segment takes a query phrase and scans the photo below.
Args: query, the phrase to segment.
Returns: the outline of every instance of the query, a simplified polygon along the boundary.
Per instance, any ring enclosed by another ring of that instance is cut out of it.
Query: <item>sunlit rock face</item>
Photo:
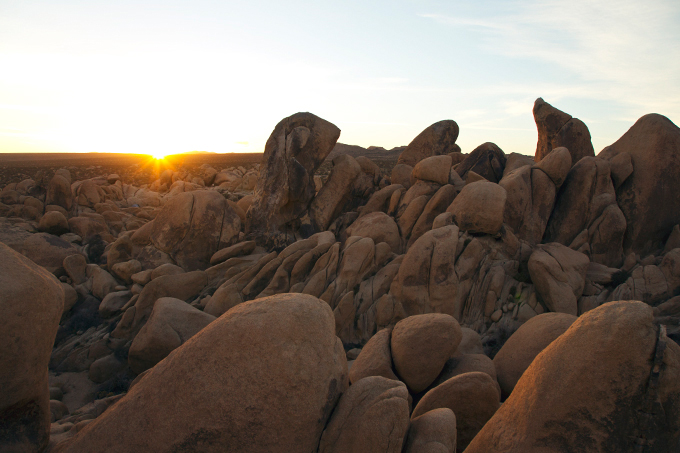
[[[443,120],[433,124],[421,132],[408,146],[399,157],[398,164],[403,164],[413,167],[420,161],[428,157],[450,153],[461,150],[455,144],[459,134],[459,128],[456,122],[452,120]]]
[[[572,163],[576,164],[581,158],[588,156],[594,156],[594,150],[588,128],[582,121],[566,113],[559,110],[543,100],[539,98],[535,101],[533,112],[538,131],[538,140],[534,161],[539,162],[554,149],[560,147],[565,147],[570,151],[572,158]]]

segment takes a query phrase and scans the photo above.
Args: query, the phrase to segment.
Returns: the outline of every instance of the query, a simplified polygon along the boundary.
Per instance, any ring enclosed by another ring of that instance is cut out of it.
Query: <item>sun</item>
[[[162,160],[166,158],[165,157],[169,155],[171,153],[164,151],[162,151],[158,150],[160,151],[155,151],[151,153],[149,153],[152,157],[158,160]]]

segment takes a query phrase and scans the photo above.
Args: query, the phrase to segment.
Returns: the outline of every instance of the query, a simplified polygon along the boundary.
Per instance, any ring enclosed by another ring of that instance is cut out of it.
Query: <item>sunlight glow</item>
[[[162,151],[158,150],[148,154],[151,155],[153,157],[158,160],[162,160],[166,158],[165,157],[171,154],[171,152]]]

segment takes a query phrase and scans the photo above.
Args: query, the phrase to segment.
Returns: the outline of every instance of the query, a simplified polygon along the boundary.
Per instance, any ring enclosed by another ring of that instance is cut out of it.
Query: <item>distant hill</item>
[[[372,146],[365,148],[355,145],[349,145],[341,143],[337,143],[326,159],[327,163],[331,161],[337,156],[341,154],[347,154],[353,157],[365,156],[372,160],[397,160],[402,151],[407,147],[405,146],[396,147],[389,150],[381,147]]]

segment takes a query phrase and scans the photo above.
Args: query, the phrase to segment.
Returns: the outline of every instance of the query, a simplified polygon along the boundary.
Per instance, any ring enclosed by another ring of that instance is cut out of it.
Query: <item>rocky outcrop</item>
[[[411,175],[413,170],[413,166],[399,163],[393,167],[391,175],[391,181],[393,184],[397,184],[407,189],[410,187],[411,183],[410,184]]]
[[[68,179],[59,174],[55,174],[48,186],[47,189],[45,204],[48,205],[57,205],[67,210],[67,211],[71,209],[73,201],[73,196],[71,190],[70,174]]]
[[[462,452],[487,422],[496,412],[500,406],[500,395],[497,389],[497,384],[488,374],[481,372],[471,372],[456,376],[435,387],[426,393],[413,410],[411,418],[414,419],[438,408],[450,408],[456,416],[457,432],[457,451]]]
[[[674,225],[680,223],[680,183],[680,129],[666,117],[656,114],[650,114],[642,117],[618,140],[599,154],[599,158],[609,161],[612,171],[612,180],[617,183],[616,200],[625,218],[626,228],[623,243],[624,255],[633,252],[643,256],[663,246]],[[633,168],[632,174],[625,168],[629,157]]]
[[[157,300],[147,322],[135,337],[129,351],[128,361],[134,373],[140,373],[154,366],[171,352],[183,344],[217,318],[193,307],[182,300],[165,297]]]
[[[373,239],[375,243],[386,242],[390,247],[393,252],[398,253],[401,249],[401,240],[398,227],[394,219],[383,212],[376,212],[360,217],[346,229],[348,236],[367,237]]]
[[[349,373],[349,380],[353,384],[362,379],[371,376],[380,376],[394,380],[399,380],[392,370],[392,357],[390,344],[392,328],[386,328],[376,333],[364,346],[352,366]]]
[[[37,233],[29,236],[24,240],[20,247],[17,247],[18,251],[35,263],[43,267],[53,273],[61,268],[64,260],[70,256],[80,254],[79,250],[71,243],[53,235],[46,233]]]
[[[411,176],[412,182],[418,179],[437,183],[441,185],[448,184],[452,160],[450,155],[439,155],[428,157],[418,162],[413,169]]]
[[[578,312],[578,300],[582,294],[585,283],[585,277],[589,262],[588,257],[560,244],[552,243],[543,245],[535,249],[528,262],[528,270],[540,299],[550,311],[570,314],[576,316]]]
[[[313,177],[316,170],[333,148],[340,134],[340,130],[332,124],[310,113],[298,113],[283,120],[277,125],[266,143],[263,160],[264,164],[254,191],[254,199],[247,213],[245,229],[246,233],[261,232],[265,233],[276,232],[284,225],[303,214],[315,193],[315,185]]]
[[[322,453],[344,452],[389,453],[400,453],[409,425],[409,414],[408,391],[402,382],[378,376],[372,376],[357,381],[342,395],[322,435],[318,451]]]
[[[652,308],[641,302],[610,302],[581,316],[569,329],[537,356],[522,376],[508,399],[469,445],[467,452],[536,452],[549,450],[590,451],[632,451],[642,446],[641,451],[667,452],[676,451],[680,435],[680,414],[677,403],[680,393],[677,377],[680,372],[680,347],[668,339],[660,328],[654,325]],[[570,372],[564,372],[566,363]],[[588,377],[586,386],[582,379]],[[555,398],[557,388],[560,396]]]
[[[0,331],[0,402],[0,450],[14,452],[43,451],[48,444],[51,418],[48,387],[48,365],[64,303],[64,292],[58,280],[44,269],[0,242],[0,317],[2,324]]]
[[[469,154],[465,158],[456,168],[456,172],[462,179],[467,180],[469,172],[473,172],[477,175],[491,182],[496,183],[502,179],[506,162],[505,153],[494,143],[487,142],[477,147]]]
[[[555,206],[547,225],[544,237],[544,242],[557,242],[588,254],[594,262],[618,268],[623,262],[623,244],[626,227],[626,219],[617,203],[608,161],[597,157],[584,157],[570,170],[559,192]]]
[[[587,126],[581,121],[545,102],[541,97],[534,102],[533,113],[538,131],[538,141],[534,161],[539,162],[555,148],[564,147],[571,153],[572,163],[576,164],[583,157],[594,156],[594,149],[591,142],[591,137]]]
[[[392,357],[396,372],[414,394],[420,392],[429,386],[440,373],[448,358],[453,354],[461,340],[462,334],[458,322],[450,315],[438,313],[434,313],[408,317],[398,322],[395,326],[391,336],[391,345]]]
[[[472,233],[484,233],[494,235],[498,233],[502,227],[507,196],[506,190],[502,186],[486,181],[480,181],[467,184],[453,201],[447,210],[453,214],[454,221],[462,231],[468,231]]]
[[[448,408],[438,408],[423,414],[411,420],[408,434],[404,449],[404,453],[420,453],[431,452],[452,453],[456,452],[457,434],[456,417],[452,410]]]
[[[127,452],[135,450],[156,451],[242,451],[261,452],[316,451],[324,428],[334,407],[347,387],[347,364],[341,343],[335,336],[332,312],[326,303],[310,296],[290,294],[266,298],[241,305],[215,321],[147,373],[115,406],[82,429],[74,438],[59,446],[60,452]]]
[[[454,151],[455,142],[458,137],[459,132],[459,128],[456,122],[452,120],[444,120],[433,124],[421,132],[406,148],[399,157],[398,164],[404,164],[413,167],[420,161],[427,157],[447,154]]]
[[[134,306],[128,308],[123,317],[111,335],[115,337],[132,339],[139,331],[151,314],[156,301],[163,297],[171,297],[186,301],[190,298],[195,296],[207,285],[207,274],[202,271],[195,271],[182,274],[161,276],[144,286]]]
[[[557,191],[563,183],[571,166],[571,156],[566,148],[556,148],[540,162],[534,166],[522,166],[513,171],[505,173],[499,185],[505,189],[507,194],[507,199],[504,211],[504,223],[512,228],[517,237],[534,245],[540,243],[543,237],[555,203]]]
[[[493,360],[497,373],[497,379],[505,396],[510,395],[524,372],[530,365],[536,356],[567,330],[577,318],[572,315],[561,313],[544,313],[530,319],[519,328],[507,341],[496,355]]]
[[[238,237],[241,225],[240,219],[224,197],[213,191],[194,191],[179,194],[171,198],[165,205],[154,220],[153,229],[151,233],[151,239],[155,247],[171,256],[178,264],[187,269],[204,269],[208,267],[211,258],[216,251],[232,244]]]
[[[455,317],[463,310],[458,305],[456,296],[459,281],[454,269],[459,230],[457,226],[452,225],[428,232],[415,242],[406,255],[397,275],[390,289],[390,293],[401,305],[407,315],[412,315],[435,312],[449,314]]]
[[[355,181],[361,172],[361,168],[358,162],[352,157],[346,154],[343,154],[336,157],[333,161],[333,167],[327,181],[316,195],[312,201],[309,210],[309,214],[312,224],[316,231],[325,231],[330,225],[333,220],[342,212],[343,208],[350,200],[352,193],[352,188]]]

